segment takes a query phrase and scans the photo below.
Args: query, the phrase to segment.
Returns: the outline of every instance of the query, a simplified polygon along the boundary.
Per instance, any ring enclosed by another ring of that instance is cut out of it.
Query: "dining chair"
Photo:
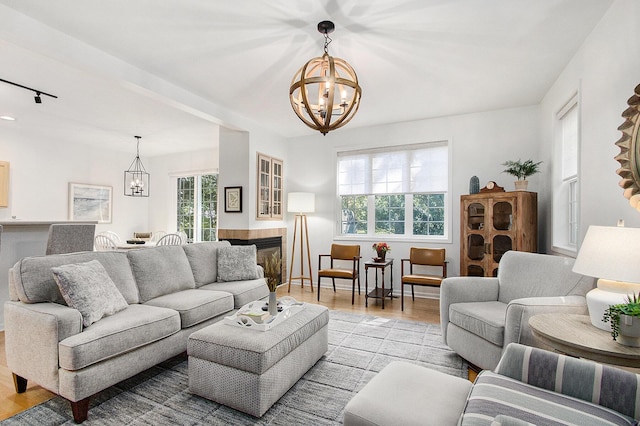
[[[188,236],[185,231],[180,231],[176,233],[181,237],[183,245],[188,243]]]
[[[117,243],[110,236],[105,233],[101,233],[96,235],[94,239],[94,245],[96,251],[112,251],[117,250]]]
[[[152,242],[157,243],[160,239],[166,235],[167,235],[167,232],[165,231],[153,231],[151,235],[151,238],[150,242]]]
[[[118,234],[112,231],[104,231],[102,232],[101,232],[97,235],[104,235],[110,238],[113,242],[117,244],[122,242],[122,241]]]
[[[336,291],[335,282],[335,278],[352,280],[352,304],[354,304],[355,296],[355,285],[357,280],[358,286],[358,292],[360,295],[360,278],[359,274],[360,264],[360,245],[348,245],[332,244],[330,254],[319,254],[318,279],[318,302],[320,299],[320,278],[325,277],[331,278],[334,291]],[[330,258],[330,264],[328,268],[322,269],[322,260],[327,257]]]
[[[50,224],[46,252],[47,255],[68,253],[84,251],[93,251],[94,246],[95,224],[69,223],[63,224]]]
[[[409,258],[401,259],[401,310],[404,310],[404,289],[405,285],[411,285],[412,300],[415,300],[414,285],[438,287],[441,285],[443,279],[447,277],[446,249],[438,249],[411,247]],[[405,263],[409,265],[406,275],[405,273]],[[436,275],[434,269],[439,269]]]
[[[183,245],[183,241],[181,236],[179,234],[175,233],[165,234],[162,238],[160,238],[157,243],[158,246],[167,245]]]

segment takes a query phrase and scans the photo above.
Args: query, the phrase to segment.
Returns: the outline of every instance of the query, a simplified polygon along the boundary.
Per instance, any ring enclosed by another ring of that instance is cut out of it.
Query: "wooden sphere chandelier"
[[[330,131],[342,127],[350,121],[357,111],[360,103],[361,91],[355,71],[345,60],[328,55],[328,46],[331,41],[328,34],[334,31],[335,27],[334,23],[330,21],[321,21],[317,27],[319,32],[325,36],[324,53],[321,57],[313,58],[300,68],[293,78],[289,91],[289,96],[292,107],[297,116],[309,127],[320,132],[324,135]]]

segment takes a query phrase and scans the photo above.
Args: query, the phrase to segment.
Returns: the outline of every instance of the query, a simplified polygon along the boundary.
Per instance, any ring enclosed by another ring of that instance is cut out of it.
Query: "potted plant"
[[[605,310],[602,320],[611,324],[611,333],[613,340],[626,346],[640,347],[640,297],[635,293],[625,297],[625,302],[620,304],[612,305]]]
[[[376,251],[377,257],[378,258],[374,259],[377,262],[385,262],[386,252],[391,250],[390,246],[385,242],[379,242],[373,244],[372,248]]]
[[[517,178],[515,184],[516,190],[526,190],[528,185],[527,177],[539,172],[539,166],[543,161],[535,162],[531,160],[527,160],[523,162],[520,159],[516,161],[509,160],[501,164],[507,168],[502,173],[507,173]]]
[[[273,252],[271,258],[266,258],[265,263],[264,272],[267,284],[270,292],[268,305],[270,314],[274,316],[277,315],[277,300],[276,293],[277,287],[280,283],[281,265],[281,259],[278,252]]]

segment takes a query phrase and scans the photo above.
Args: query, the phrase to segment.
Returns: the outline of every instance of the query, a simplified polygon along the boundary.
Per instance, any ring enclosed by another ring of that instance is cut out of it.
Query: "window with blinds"
[[[412,237],[432,237],[437,239],[448,238],[448,219],[447,199],[449,191],[449,147],[447,141],[355,151],[338,152],[338,194],[340,198],[341,235],[394,235]]]

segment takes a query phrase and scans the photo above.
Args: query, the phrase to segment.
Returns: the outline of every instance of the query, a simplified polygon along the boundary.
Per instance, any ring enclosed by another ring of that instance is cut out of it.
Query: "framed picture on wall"
[[[69,183],[69,220],[76,221],[96,221],[99,223],[112,223],[112,187],[99,185],[76,183]]]
[[[225,199],[225,212],[230,213],[242,213],[242,186],[236,187],[224,187]]]

